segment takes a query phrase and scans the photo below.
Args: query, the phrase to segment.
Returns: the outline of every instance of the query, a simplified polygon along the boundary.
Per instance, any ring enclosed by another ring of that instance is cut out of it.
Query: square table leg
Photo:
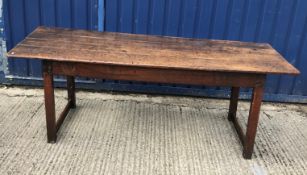
[[[70,108],[76,108],[76,103],[75,88],[75,78],[72,76],[67,76],[67,86],[68,96],[68,100],[70,103]]]
[[[253,88],[253,92],[252,97],[249,114],[247,125],[246,133],[243,147],[243,157],[247,159],[251,159],[252,156],[255,139],[259,119],[260,111],[262,100],[264,89],[264,87],[262,86],[257,86]]]
[[[239,87],[232,87],[231,90],[230,104],[229,107],[228,120],[230,121],[234,121],[234,120],[236,117],[237,107],[238,105],[238,101],[240,89]]]
[[[44,61],[43,62],[43,73],[44,91],[45,107],[46,117],[47,131],[47,135],[48,143],[55,142],[56,142],[56,136],[57,138],[56,131],[57,133],[56,124],[55,107],[54,90],[54,86],[52,69],[52,65],[50,62]]]

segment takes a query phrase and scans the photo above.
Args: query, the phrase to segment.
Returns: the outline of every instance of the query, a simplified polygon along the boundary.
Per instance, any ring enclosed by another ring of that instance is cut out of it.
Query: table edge
[[[243,71],[229,70],[209,69],[200,69],[194,68],[196,69],[179,67],[174,67],[168,66],[170,67],[160,66],[140,65],[123,64],[109,63],[96,62],[94,61],[92,62],[88,61],[72,60],[60,59],[56,60],[45,58],[37,58],[29,57],[23,56],[25,55],[19,56],[14,54],[10,54],[9,52],[5,54],[7,55],[7,57],[12,59],[13,58],[18,58],[22,59],[25,58],[27,59],[44,60],[56,62],[64,62],[81,63],[100,64],[105,65],[116,66],[120,66],[137,67],[161,69],[165,69],[182,70],[196,71],[215,72],[230,72],[237,73],[258,74],[262,74],[269,75],[267,74],[280,75],[289,75],[296,76],[300,74],[300,71],[293,66],[293,67],[295,71],[291,72],[269,72],[249,71]]]

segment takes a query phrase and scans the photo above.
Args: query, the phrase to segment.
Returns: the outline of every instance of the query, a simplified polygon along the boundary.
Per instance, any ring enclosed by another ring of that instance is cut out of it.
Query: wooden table
[[[57,132],[70,109],[76,107],[75,84],[74,76],[80,76],[119,80],[131,80],[158,83],[168,83],[217,86],[231,86],[231,94],[228,119],[233,122],[236,130],[243,145],[243,158],[251,159],[255,139],[265,82],[267,74],[287,74],[296,75],[300,72],[290,64],[276,51],[268,44],[261,44],[233,41],[208,40],[204,39],[190,39],[118,33],[104,32],[93,32],[81,30],[39,27],[8,53],[8,57],[16,57],[42,60],[43,70],[47,133],[48,142],[56,142]],[[68,103],[56,122],[53,79],[53,75],[67,75]],[[236,114],[240,87],[246,87],[253,88],[251,103],[247,125],[246,135],[237,121]]]

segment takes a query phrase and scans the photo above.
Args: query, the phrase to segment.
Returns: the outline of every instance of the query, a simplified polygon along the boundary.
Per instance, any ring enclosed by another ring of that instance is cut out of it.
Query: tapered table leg
[[[68,97],[68,101],[70,101],[70,108],[74,108],[76,107],[76,103],[75,88],[75,78],[72,76],[67,76],[67,83]]]
[[[231,92],[230,103],[229,107],[228,120],[230,121],[234,121],[234,120],[236,116],[237,109],[238,103],[239,94],[240,88],[238,87],[232,87]]]
[[[258,86],[260,87],[254,87],[253,91],[251,104],[250,108],[248,121],[247,125],[246,134],[243,147],[243,157],[247,159],[251,159],[252,156],[255,139],[256,134],[257,130],[258,123],[260,111],[262,100],[264,88],[263,86]]]
[[[56,131],[56,122],[55,109],[54,90],[54,86],[52,68],[52,63],[47,61],[43,61],[43,75],[44,89],[45,107],[46,117],[47,131],[47,135],[48,143],[52,142],[56,142],[56,136],[57,138]]]

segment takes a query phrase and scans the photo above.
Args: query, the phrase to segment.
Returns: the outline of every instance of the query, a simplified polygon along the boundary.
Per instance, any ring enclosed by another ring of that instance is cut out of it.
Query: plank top
[[[200,39],[188,39],[184,38],[155,36],[120,33],[104,32],[95,32],[83,30],[78,30],[54,28],[39,27],[8,53],[9,57],[27,58],[60,61],[83,62],[101,64],[119,65],[171,69],[198,70],[208,71],[231,72],[268,74],[289,74],[296,75],[300,72],[290,64],[275,50],[268,44],[260,44],[244,42]]]

